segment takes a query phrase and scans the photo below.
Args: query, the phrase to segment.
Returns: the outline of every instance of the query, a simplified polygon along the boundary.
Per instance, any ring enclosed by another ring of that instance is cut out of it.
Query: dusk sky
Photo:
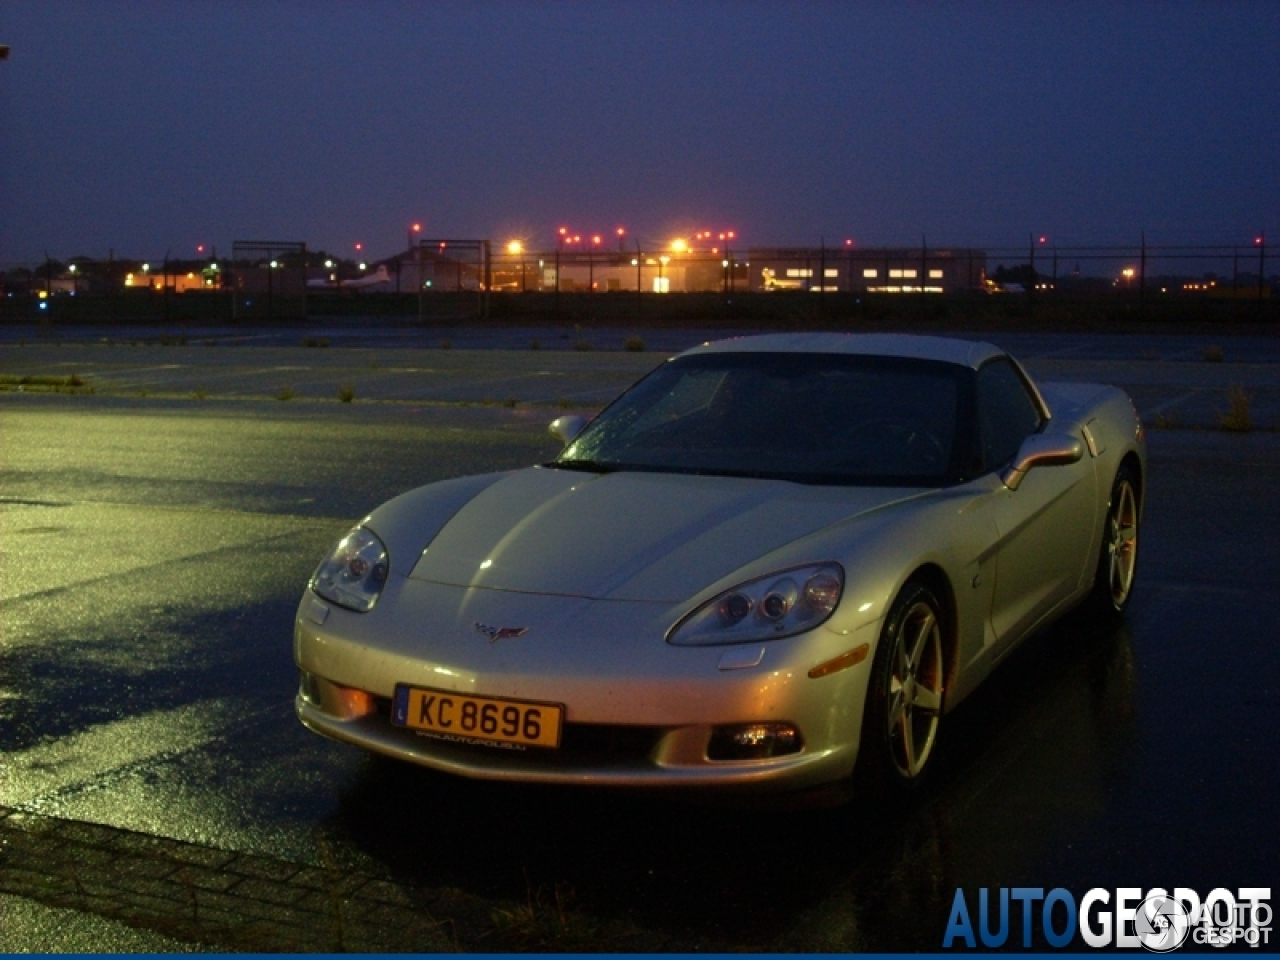
[[[1124,243],[1248,244],[1261,228],[1280,241],[1280,3],[973,2],[490,0],[459,2],[67,2],[0,0],[0,42],[13,48],[0,67],[0,268],[55,257],[192,257],[201,242],[228,254],[233,240],[295,240],[347,256],[360,241],[371,258],[402,250],[409,223],[422,221],[424,235],[552,245],[556,227],[609,234],[620,224],[647,246],[702,228],[736,230],[743,245],[898,244],[1013,246],[1044,233],[1057,244]]]

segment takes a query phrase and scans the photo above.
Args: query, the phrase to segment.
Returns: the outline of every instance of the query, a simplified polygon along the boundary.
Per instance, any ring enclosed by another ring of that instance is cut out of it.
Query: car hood
[[[749,563],[828,526],[920,493],[914,490],[806,486],[783,481],[631,472],[591,474],[552,468],[532,468],[507,475],[479,491],[439,529],[410,573],[410,578],[458,586],[601,599],[677,603],[687,599]],[[829,560],[829,556],[779,557],[780,564]]]

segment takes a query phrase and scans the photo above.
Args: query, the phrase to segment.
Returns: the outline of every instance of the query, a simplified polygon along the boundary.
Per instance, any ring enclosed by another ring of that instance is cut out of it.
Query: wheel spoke
[[[890,704],[888,714],[888,726],[890,733],[900,724],[905,710],[905,700],[901,688],[893,693]]]
[[[931,611],[927,611],[920,621],[914,632],[914,642],[909,657],[910,668],[912,676],[918,675],[922,655],[925,649],[929,645],[931,632],[935,622]]]
[[[903,770],[912,776],[916,771],[916,757],[913,726],[911,712],[908,710],[903,712],[901,727],[901,741],[903,757]]]
[[[901,639],[896,651],[896,667],[894,671],[894,680],[901,686],[911,674],[911,668],[907,650],[906,649],[906,639],[904,635]]]
[[[935,714],[939,712],[941,705],[941,693],[922,685],[917,685],[913,704],[913,708],[929,714]]]

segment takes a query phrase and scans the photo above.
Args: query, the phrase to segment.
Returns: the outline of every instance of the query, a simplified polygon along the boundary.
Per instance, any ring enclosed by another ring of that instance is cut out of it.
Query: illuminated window
[[[812,277],[813,273],[812,269],[806,268],[788,268],[786,271],[786,276],[791,277]]]
[[[913,268],[911,269],[904,269],[902,272],[902,276],[905,278],[913,278],[917,277],[917,270]]]
[[[929,278],[934,279],[941,279],[943,276],[943,271],[940,269],[929,269]]]
[[[864,278],[876,278],[878,275],[878,270],[873,268],[869,268],[863,270],[862,274]]]
[[[825,268],[824,271],[824,277],[829,278],[834,278],[839,276],[839,270],[836,268]]]
[[[894,278],[901,278],[905,275],[902,269],[889,269],[889,277]]]

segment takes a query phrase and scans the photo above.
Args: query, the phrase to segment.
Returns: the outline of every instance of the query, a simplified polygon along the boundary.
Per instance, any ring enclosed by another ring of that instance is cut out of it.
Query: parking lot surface
[[[956,888],[1035,887],[1268,886],[1280,861],[1271,821],[1280,793],[1269,722],[1280,706],[1274,625],[1280,617],[1280,433],[1274,432],[1280,356],[1273,343],[1174,337],[1102,338],[1028,334],[1006,342],[1039,378],[1115,381],[1131,391],[1150,426],[1151,472],[1137,595],[1123,626],[1103,634],[1072,618],[1024,645],[948,723],[938,781],[907,804],[887,806],[868,796],[838,808],[743,804],[632,793],[475,784],[372,758],[304,731],[293,716],[292,614],[312,566],[349,525],[382,499],[429,480],[538,462],[556,452],[545,423],[564,410],[589,412],[664,358],[665,351],[506,349],[339,347],[10,341],[0,348],[0,917],[0,949],[507,950],[937,950]],[[1252,431],[1221,429],[1232,386],[1250,392]]]

